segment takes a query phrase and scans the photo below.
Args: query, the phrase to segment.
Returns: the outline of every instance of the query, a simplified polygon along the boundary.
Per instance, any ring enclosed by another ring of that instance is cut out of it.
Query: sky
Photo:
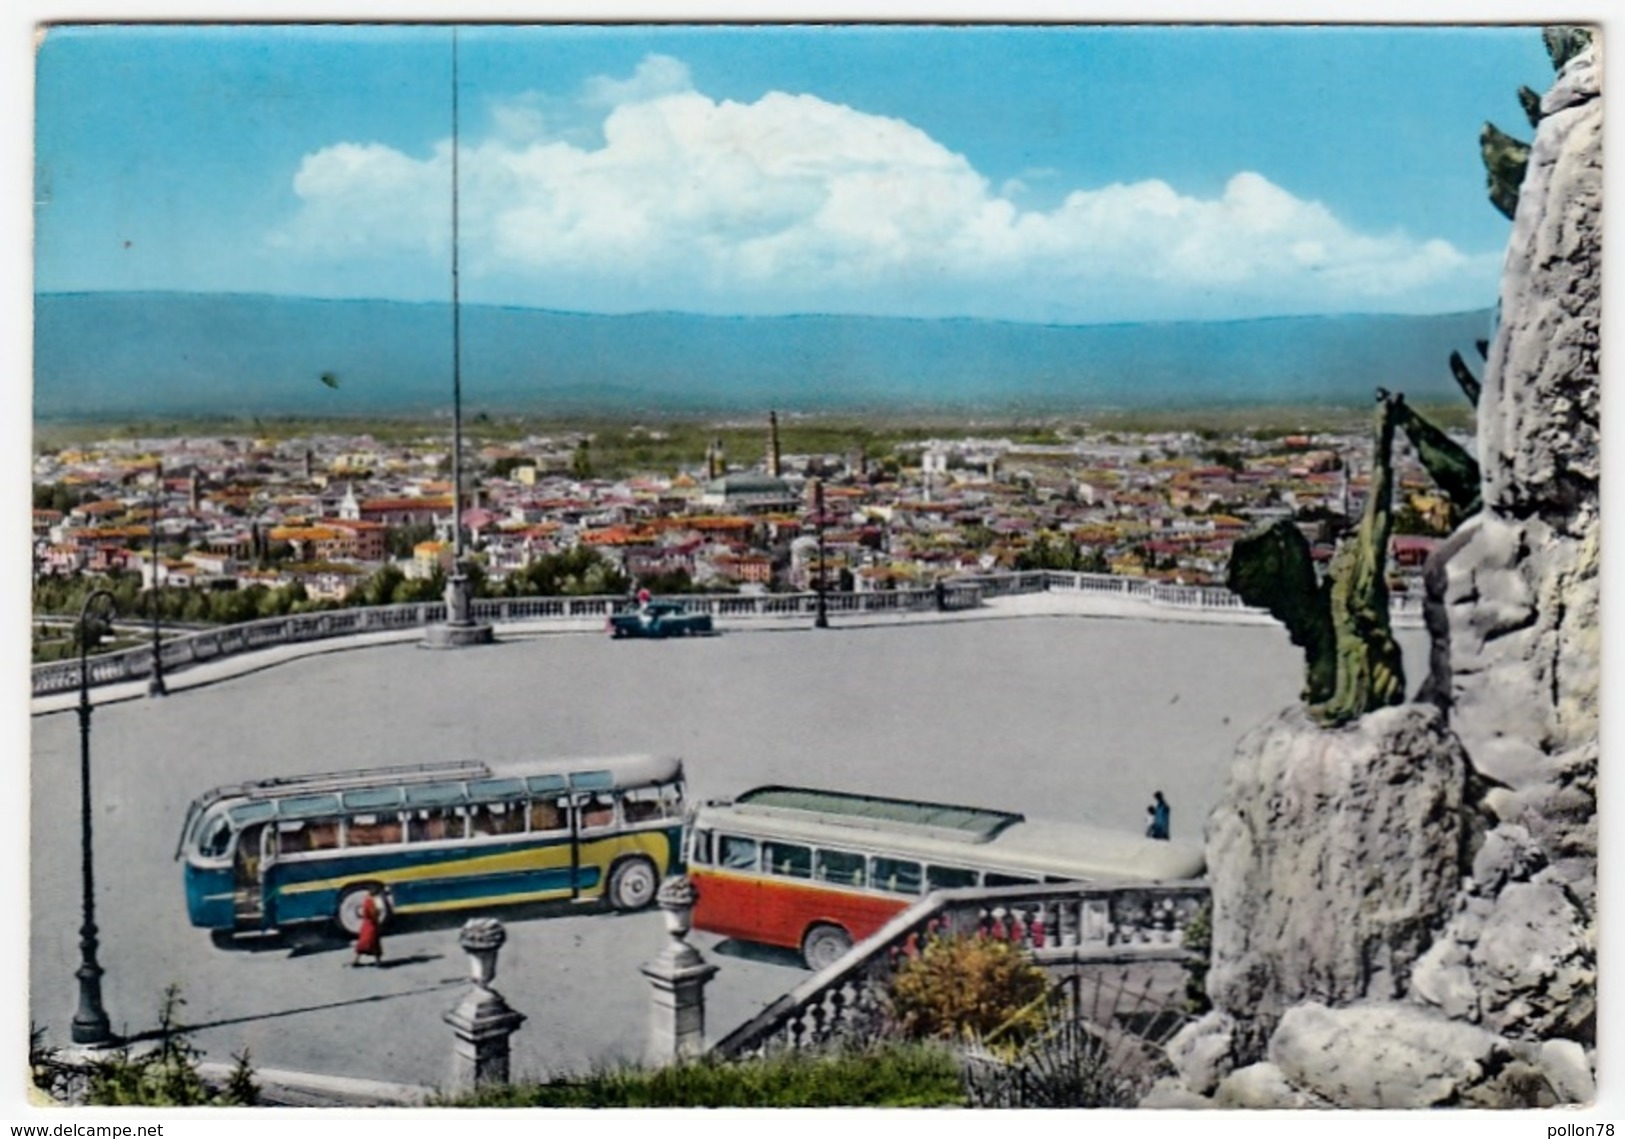
[[[1476,138],[1485,119],[1527,138],[1518,85],[1544,90],[1553,75],[1536,28],[1522,27],[510,26],[464,26],[457,37],[459,284],[463,301],[589,312],[668,310],[729,314],[845,313],[1077,323],[1353,312],[1443,313],[1492,306],[1510,224],[1487,203]],[[70,26],[52,29],[36,55],[35,290],[176,290],[427,301],[451,296],[452,29],[442,25]]]

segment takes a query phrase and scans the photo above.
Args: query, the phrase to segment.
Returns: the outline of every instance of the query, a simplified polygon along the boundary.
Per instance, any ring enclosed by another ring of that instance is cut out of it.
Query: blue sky
[[[1516,87],[1547,87],[1552,74],[1535,28],[602,27],[465,27],[460,36],[462,287],[464,300],[603,313],[663,309],[727,313],[842,312],[1084,323],[1360,311],[1451,311],[1492,305],[1509,224],[1486,202],[1476,136],[1485,118],[1527,137]],[[426,300],[449,296],[451,31],[444,27],[164,27],[56,28],[37,54],[36,288],[42,291],[166,289]]]

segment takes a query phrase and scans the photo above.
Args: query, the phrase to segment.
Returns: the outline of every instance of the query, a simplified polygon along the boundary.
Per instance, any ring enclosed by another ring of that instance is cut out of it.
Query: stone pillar
[[[663,883],[656,900],[663,913],[670,941],[657,958],[640,968],[653,989],[649,1059],[657,1065],[698,1058],[704,1051],[704,988],[719,968],[706,962],[700,953],[686,941],[698,892],[686,876],[676,876]]]
[[[452,648],[491,643],[495,637],[491,625],[475,622],[471,614],[472,600],[472,583],[467,575],[465,561],[457,560],[445,585],[445,600],[447,608],[447,619],[443,624],[427,627],[424,645],[431,648]]]
[[[451,1083],[453,1091],[470,1091],[490,1084],[506,1084],[510,1077],[510,1037],[527,1018],[509,1007],[502,995],[490,987],[496,973],[498,952],[507,937],[503,925],[495,919],[470,919],[460,932],[459,944],[470,956],[472,986],[462,1001],[443,1017],[456,1034]]]

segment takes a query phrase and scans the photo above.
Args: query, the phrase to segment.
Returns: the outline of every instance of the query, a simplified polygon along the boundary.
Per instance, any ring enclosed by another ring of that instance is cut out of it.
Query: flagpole
[[[454,491],[453,514],[453,573],[462,574],[464,554],[461,518],[462,503],[461,362],[460,280],[460,174],[459,83],[457,27],[452,26],[451,102],[452,137],[451,150],[451,279],[453,362],[453,473]]]
[[[457,27],[453,24],[451,31],[451,295],[452,321],[453,433],[452,456],[453,492],[452,514],[453,554],[451,572],[445,585],[446,623],[428,628],[425,645],[440,648],[489,643],[493,638],[492,626],[476,624],[471,615],[471,588],[466,568],[461,515],[463,504],[461,375],[460,246],[460,169],[459,68]]]

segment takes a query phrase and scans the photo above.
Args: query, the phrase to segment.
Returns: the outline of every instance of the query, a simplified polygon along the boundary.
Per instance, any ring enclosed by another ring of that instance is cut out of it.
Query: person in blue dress
[[[1160,840],[1169,840],[1171,836],[1171,809],[1165,799],[1161,790],[1154,792],[1154,801],[1147,809],[1148,820],[1147,837]]]

